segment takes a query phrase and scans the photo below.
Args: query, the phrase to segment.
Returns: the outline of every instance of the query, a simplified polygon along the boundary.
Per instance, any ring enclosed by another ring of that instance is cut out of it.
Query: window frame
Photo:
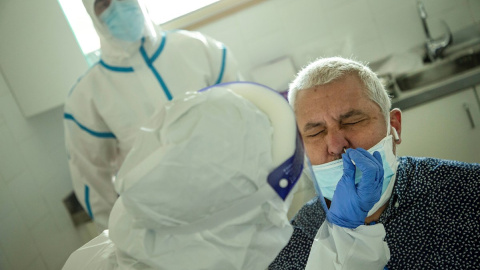
[[[247,8],[251,7],[257,4],[268,1],[269,0],[219,0],[219,1],[205,6],[184,15],[158,25],[164,30],[173,30],[177,29],[196,30],[205,25],[209,24]],[[89,52],[84,52],[84,48],[82,46],[78,36],[71,24],[70,20],[68,16],[69,12],[63,10],[63,6],[60,0],[57,1],[64,14],[66,19],[69,24],[73,34],[77,40],[77,42],[89,66],[92,66],[100,60],[100,47]]]
[[[160,25],[163,29],[167,30],[178,29],[193,30],[197,29],[202,26],[208,24],[225,17],[247,8],[268,0],[220,0],[220,1],[196,10],[192,12],[179,17],[161,24]]]

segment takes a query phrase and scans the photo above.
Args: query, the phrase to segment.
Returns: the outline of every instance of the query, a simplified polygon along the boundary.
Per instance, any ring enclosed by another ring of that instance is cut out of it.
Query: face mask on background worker
[[[101,13],[99,17],[105,24],[112,35],[122,41],[133,42],[140,40],[144,36],[145,22],[145,17],[139,4],[136,0],[112,0],[108,8]]]
[[[157,27],[154,24],[149,15],[145,4],[143,0],[83,0],[85,6],[100,37],[103,50],[106,43],[114,44],[126,49],[133,43],[139,42],[144,38],[143,42],[147,42],[153,45],[159,42]],[[110,40],[108,42],[102,41],[102,39]]]

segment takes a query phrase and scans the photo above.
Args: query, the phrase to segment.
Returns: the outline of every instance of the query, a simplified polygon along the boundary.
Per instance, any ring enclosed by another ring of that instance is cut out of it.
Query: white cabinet
[[[0,6],[0,70],[25,117],[30,117],[63,104],[68,92],[78,78],[87,70],[88,66],[57,0],[32,1],[28,0],[1,0]]]
[[[480,105],[475,90],[480,92],[478,88],[471,87],[453,94],[404,111],[402,115],[402,131],[401,131],[402,143],[397,147],[398,155],[422,156],[480,163]]]

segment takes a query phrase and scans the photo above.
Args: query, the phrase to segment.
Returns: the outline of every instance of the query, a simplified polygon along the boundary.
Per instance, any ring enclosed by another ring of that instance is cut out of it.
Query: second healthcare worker
[[[101,60],[88,71],[77,83],[70,92],[66,100],[64,118],[66,147],[68,152],[70,169],[75,193],[84,208],[94,220],[100,231],[106,229],[110,212],[118,196],[113,187],[113,183],[116,172],[131,148],[136,134],[142,124],[164,103],[183,93],[196,90],[223,82],[236,80],[240,78],[236,63],[232,55],[223,44],[197,32],[181,31],[164,32],[151,21],[142,0],[82,0],[100,38],[101,48]]]

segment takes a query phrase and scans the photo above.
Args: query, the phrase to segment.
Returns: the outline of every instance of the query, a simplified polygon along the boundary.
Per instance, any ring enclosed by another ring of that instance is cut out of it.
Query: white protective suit
[[[116,202],[110,217],[109,229],[73,253],[64,266],[63,270],[84,269],[122,269],[215,270],[266,269],[284,246],[288,243],[292,230],[287,218],[287,214],[303,165],[304,153],[291,108],[283,97],[260,85],[249,83],[232,83],[219,85],[197,93],[192,93],[168,103],[144,126],[118,174],[115,187],[120,196]],[[325,242],[331,252],[325,255],[326,260],[335,261],[337,254],[332,239],[342,241],[350,230],[330,225],[328,229],[333,235],[318,241]],[[336,269],[327,264],[317,269]],[[355,260],[362,261],[362,256],[349,256]],[[347,247],[349,253],[356,252]],[[371,253],[363,252],[367,257]]]
[[[132,146],[136,134],[142,124],[160,107],[169,100],[188,91],[193,91],[222,82],[238,80],[240,75],[232,55],[223,44],[197,32],[181,31],[162,32],[145,16],[145,34],[141,41],[133,42],[120,41],[111,35],[104,24],[94,13],[94,0],[82,0],[92,20],[101,42],[101,61],[92,67],[77,83],[70,92],[66,100],[64,116],[65,138],[74,190],[79,201],[101,230],[107,227],[109,214],[118,196],[114,189],[112,182],[119,167]]]

